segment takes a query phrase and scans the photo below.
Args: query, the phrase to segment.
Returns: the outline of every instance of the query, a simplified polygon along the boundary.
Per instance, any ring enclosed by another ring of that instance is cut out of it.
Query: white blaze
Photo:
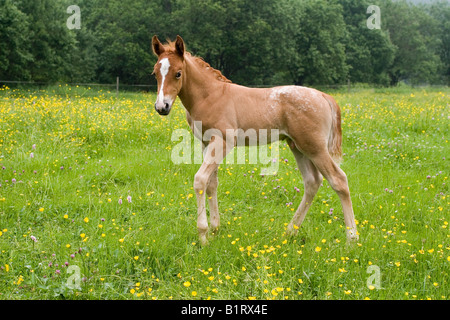
[[[164,98],[164,95],[163,90],[165,78],[168,73],[170,67],[170,63],[168,59],[169,58],[165,58],[160,61],[161,67],[160,66],[160,71],[162,78],[161,82],[161,86],[158,94],[157,101],[163,102]]]

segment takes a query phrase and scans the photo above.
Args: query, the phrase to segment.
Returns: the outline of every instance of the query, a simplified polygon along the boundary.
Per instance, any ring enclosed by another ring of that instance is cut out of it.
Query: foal
[[[168,115],[175,99],[178,96],[186,110],[187,119],[196,137],[200,139],[206,149],[203,162],[194,179],[194,187],[197,199],[198,213],[197,226],[201,243],[206,245],[208,225],[205,202],[205,191],[208,196],[211,227],[214,230],[218,228],[220,219],[218,210],[217,193],[218,180],[217,175],[218,166],[229,151],[237,145],[237,138],[227,139],[226,130],[234,130],[242,132],[278,129],[280,140],[286,140],[293,153],[304,181],[304,196],[288,228],[288,233],[295,234],[303,221],[324,176],[339,197],[342,205],[348,240],[358,239],[348,184],[346,175],[340,168],[338,164],[341,158],[341,144],[342,140],[340,108],[332,97],[315,89],[297,86],[285,86],[270,88],[250,88],[234,84],[200,58],[193,56],[185,50],[185,44],[180,36],[173,42],[163,45],[155,35],[152,39],[152,50],[159,58],[153,69],[158,83],[158,92],[155,108],[160,115]],[[202,134],[213,128],[217,134],[206,140]],[[257,145],[267,142],[258,135],[255,142]],[[194,127],[194,123],[201,123],[201,133]]]

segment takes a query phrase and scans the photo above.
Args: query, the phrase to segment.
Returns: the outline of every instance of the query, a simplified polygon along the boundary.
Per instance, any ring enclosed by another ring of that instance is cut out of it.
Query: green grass
[[[62,86],[43,90],[16,90],[3,88],[0,92],[0,299],[365,299],[448,299],[450,257],[448,176],[449,172],[449,88],[362,89],[333,93],[342,109],[345,157],[342,167],[348,176],[360,238],[353,246],[346,243],[342,210],[337,196],[325,180],[296,238],[290,238],[285,235],[287,225],[300,201],[303,190],[302,181],[293,157],[284,143],[280,143],[279,170],[276,176],[260,176],[261,165],[222,164],[219,173],[219,208],[221,212],[221,228],[206,247],[200,246],[197,235],[195,193],[192,186],[198,164],[173,164],[170,152],[178,142],[170,140],[173,129],[188,128],[181,103],[177,101],[170,116],[163,118],[153,112],[154,94],[122,93],[118,96],[107,91]],[[379,282],[373,282],[373,265],[379,272]],[[80,289],[72,286],[79,273]],[[66,263],[80,272],[68,273]]]

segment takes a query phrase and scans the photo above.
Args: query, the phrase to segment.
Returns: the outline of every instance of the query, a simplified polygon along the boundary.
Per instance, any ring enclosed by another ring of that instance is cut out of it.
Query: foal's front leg
[[[210,213],[210,218],[211,228],[213,232],[217,230],[219,228],[220,220],[220,216],[218,208],[217,192],[218,184],[218,170],[216,169],[211,175],[210,179],[207,186],[206,191],[208,198],[209,207]]]
[[[217,218],[218,214],[216,192],[217,184],[216,180],[218,176],[214,177],[217,173],[218,166],[225,156],[227,150],[225,141],[221,138],[214,136],[209,144],[201,166],[194,178],[194,189],[196,193],[198,212],[197,225],[200,241],[202,245],[208,244],[207,243],[206,235],[208,230],[208,225],[205,202],[205,192],[211,193],[210,198],[211,196],[210,204],[213,208],[211,210],[212,226],[217,228],[219,220]],[[216,182],[215,186],[210,184]]]

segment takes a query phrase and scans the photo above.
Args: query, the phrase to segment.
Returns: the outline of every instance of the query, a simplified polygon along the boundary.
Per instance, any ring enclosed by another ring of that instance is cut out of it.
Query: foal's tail
[[[328,150],[331,156],[336,163],[340,164],[342,160],[342,150],[341,146],[342,142],[341,116],[340,107],[336,102],[334,98],[327,94],[323,94],[324,98],[328,101],[331,109],[332,119],[332,125],[328,142]]]

